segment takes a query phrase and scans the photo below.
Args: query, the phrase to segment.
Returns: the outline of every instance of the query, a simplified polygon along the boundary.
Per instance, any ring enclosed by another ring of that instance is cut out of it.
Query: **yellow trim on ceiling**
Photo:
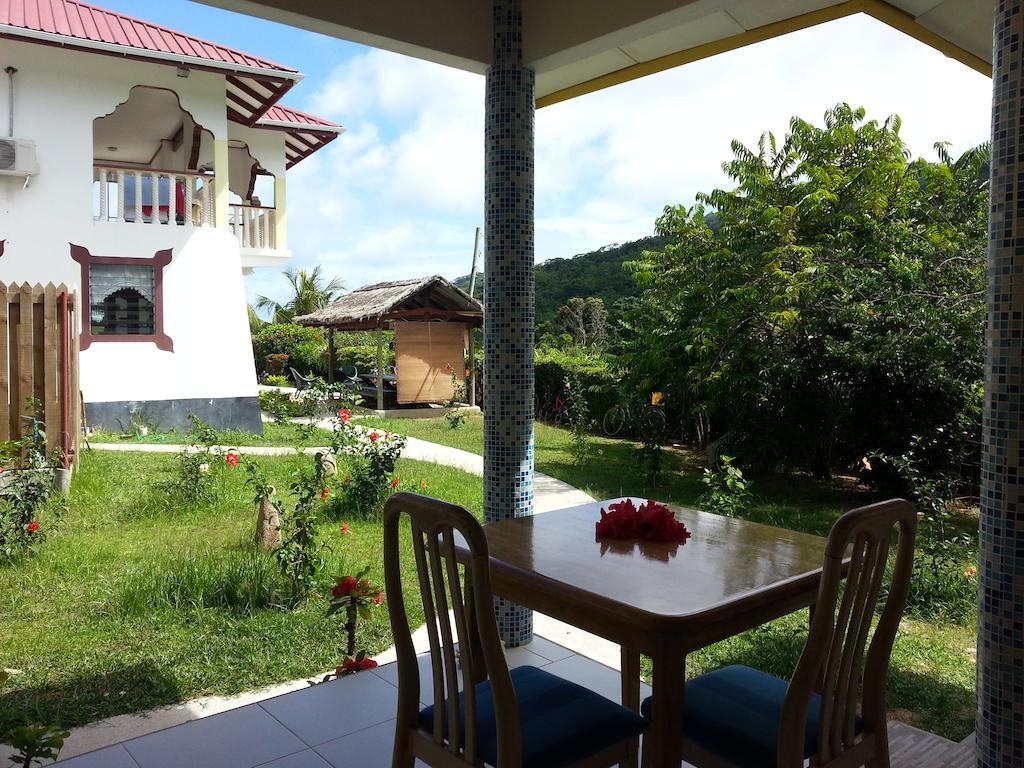
[[[634,64],[592,79],[551,93],[536,100],[536,107],[540,108],[657,73],[780,36],[860,13],[864,13],[892,27],[991,78],[992,68],[990,63],[926,29],[909,14],[881,0],[847,0],[838,4],[751,29],[738,34]]]

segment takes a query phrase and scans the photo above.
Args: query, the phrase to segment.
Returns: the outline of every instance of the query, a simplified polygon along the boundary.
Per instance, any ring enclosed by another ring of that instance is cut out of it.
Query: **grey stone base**
[[[133,420],[147,425],[153,431],[167,431],[173,429],[184,431],[190,428],[189,414],[193,415],[218,430],[235,429],[262,435],[263,429],[258,398],[254,397],[200,398],[165,400],[94,402],[85,404],[86,424],[91,427],[117,432],[124,432],[129,430]]]

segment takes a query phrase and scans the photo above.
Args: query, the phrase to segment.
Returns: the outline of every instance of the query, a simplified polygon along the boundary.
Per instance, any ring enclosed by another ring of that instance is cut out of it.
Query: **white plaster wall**
[[[172,248],[172,262],[164,271],[164,326],[174,343],[174,352],[162,352],[150,343],[97,342],[81,354],[81,385],[86,402],[255,396],[256,389],[238,244],[225,230],[92,221],[92,121],[128,98],[132,85],[170,88],[178,93],[183,108],[219,139],[228,139],[223,76],[193,71],[187,79],[176,77],[175,68],[0,39],[0,67],[16,66],[15,136],[36,141],[39,171],[24,190],[23,179],[0,176],[0,240],[6,240],[5,254],[0,258],[0,282],[65,282],[80,292],[80,265],[70,258],[69,242],[83,246],[96,256],[152,257],[157,250]],[[6,136],[7,90],[5,79],[0,90],[0,128]]]
[[[256,129],[229,122],[228,127],[228,134],[230,139],[243,142],[248,146],[250,154],[258,160],[264,169],[278,178],[283,178],[285,174],[285,133],[280,131],[264,129]]]

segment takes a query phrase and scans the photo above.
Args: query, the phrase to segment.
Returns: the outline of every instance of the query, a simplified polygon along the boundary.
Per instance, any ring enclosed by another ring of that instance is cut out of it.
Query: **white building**
[[[73,0],[0,0],[0,89],[0,283],[67,283],[81,296],[81,387],[89,424],[115,429],[137,418],[165,428],[186,426],[189,412],[216,426],[261,430],[242,273],[258,267],[280,267],[288,258],[285,171],[338,136],[343,128],[276,103],[302,76],[297,71],[253,56]]]

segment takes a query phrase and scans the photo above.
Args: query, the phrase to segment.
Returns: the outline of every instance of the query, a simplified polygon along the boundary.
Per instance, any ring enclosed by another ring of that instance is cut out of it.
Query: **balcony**
[[[93,221],[119,222],[140,225],[167,225],[209,227],[215,226],[215,210],[213,190],[214,173],[178,171],[105,164],[94,166],[94,186],[99,189],[93,197]]]
[[[273,207],[243,204],[229,204],[228,209],[228,228],[237,240],[241,251],[243,267],[273,266],[289,258],[290,252],[285,248],[280,247],[278,220],[278,210]]]

